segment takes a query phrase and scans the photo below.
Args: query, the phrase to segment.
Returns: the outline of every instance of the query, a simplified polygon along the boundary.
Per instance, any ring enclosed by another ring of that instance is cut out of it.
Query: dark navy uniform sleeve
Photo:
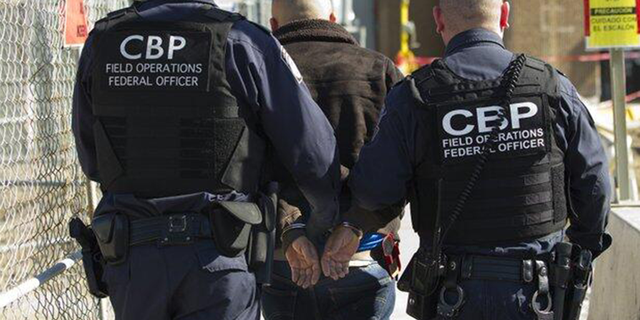
[[[312,227],[325,230],[332,226],[337,218],[338,205],[337,200],[337,191],[339,187],[339,163],[336,140],[331,126],[321,110],[313,100],[297,68],[285,50],[274,37],[248,22],[242,21],[235,25],[229,36],[227,52],[227,76],[237,96],[256,113],[265,132],[274,146],[280,160],[291,173],[300,189],[312,207],[313,211],[308,224],[308,232],[313,233]]]
[[[91,66],[92,44],[94,37],[92,32],[86,42],[80,58],[73,97],[72,112],[72,130],[75,137],[77,153],[83,171],[87,177],[94,181],[99,181],[99,174],[97,166],[97,162],[95,142],[93,132],[93,127],[95,120],[92,109],[90,87],[91,87],[90,80]]]
[[[412,106],[414,97],[412,81],[406,80],[397,86],[389,93],[374,136],[371,142],[362,148],[359,159],[351,172],[350,185],[355,203],[360,207],[372,211],[381,209],[403,202],[406,198],[407,188],[413,177],[413,169],[416,164],[416,157],[414,143],[418,128],[417,121]]]
[[[571,204],[570,226],[566,234],[572,242],[593,251],[597,254],[606,249],[611,243],[611,238],[605,231],[609,214],[612,191],[607,158],[593,120],[588,110],[579,97],[575,88],[566,78],[562,77],[560,83],[560,90],[563,104],[560,116],[565,119],[556,123],[556,128],[561,148],[565,149],[565,166],[567,171],[569,184],[569,197]]]

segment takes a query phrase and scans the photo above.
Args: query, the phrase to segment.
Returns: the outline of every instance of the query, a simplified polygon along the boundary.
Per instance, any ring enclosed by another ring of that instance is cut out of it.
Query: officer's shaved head
[[[439,0],[439,5],[434,10],[434,17],[436,20],[438,30],[442,35],[446,43],[452,37],[461,32],[475,28],[483,28],[497,33],[502,35],[504,30],[508,25],[509,4],[504,0]]]
[[[273,29],[277,29],[277,27],[284,25],[293,21],[311,19],[319,19],[335,21],[335,17],[333,14],[333,7],[332,0],[272,0],[272,25]],[[275,21],[276,26],[273,25]]]

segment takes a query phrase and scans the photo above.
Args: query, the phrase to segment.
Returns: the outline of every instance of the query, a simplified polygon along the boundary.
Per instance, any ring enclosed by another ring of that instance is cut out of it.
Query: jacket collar
[[[475,46],[480,44],[492,46],[498,46],[505,48],[503,40],[499,35],[494,32],[481,28],[475,28],[463,32],[453,37],[447,46],[445,56],[448,56],[468,47]]]
[[[338,24],[327,20],[315,19],[309,19],[303,20],[294,21],[283,26],[274,32],[274,36],[284,45],[296,42],[314,41],[333,42],[341,42],[355,45],[359,45],[357,41],[345,28]]]

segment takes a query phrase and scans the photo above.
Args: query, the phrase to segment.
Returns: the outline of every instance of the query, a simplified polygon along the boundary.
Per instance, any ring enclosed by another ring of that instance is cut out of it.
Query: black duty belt
[[[480,256],[474,255],[467,255],[462,259],[462,263],[460,271],[460,277],[464,280],[480,280],[503,281],[526,283],[530,283],[534,281],[535,268],[535,264],[533,260],[528,260],[503,257]]]
[[[136,220],[130,221],[130,246],[146,244],[154,241],[161,245],[176,245],[193,243],[197,238],[212,238],[212,231],[210,222],[206,215],[199,214],[174,214]]]
[[[504,281],[537,285],[537,290],[532,298],[532,307],[537,316],[537,320],[552,320],[553,316],[550,290],[549,259],[541,256],[534,259],[519,259],[515,258],[472,255],[464,255],[460,256],[448,255],[446,269],[444,273],[443,284],[440,294],[437,310],[438,314],[446,319],[455,318],[465,302],[465,292],[458,282],[466,280]],[[444,297],[447,292],[455,293],[456,297],[455,303],[451,303]],[[546,300],[546,304],[540,302]]]

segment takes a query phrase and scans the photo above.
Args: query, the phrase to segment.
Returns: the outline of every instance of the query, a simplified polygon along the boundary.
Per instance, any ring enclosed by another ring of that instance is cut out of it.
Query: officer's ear
[[[337,19],[337,18],[334,13],[333,11],[330,15],[329,20],[330,22],[335,23],[336,23]]]
[[[278,20],[272,17],[270,20],[270,23],[272,32],[275,32],[278,28],[279,30],[279,25]]]
[[[503,31],[509,28],[510,27],[509,22],[510,9],[510,5],[508,1],[504,1],[501,7],[501,11],[500,26],[501,30]]]
[[[436,5],[433,9],[433,14],[434,20],[436,24],[436,32],[440,34],[442,34],[445,28],[445,23],[441,7]]]

